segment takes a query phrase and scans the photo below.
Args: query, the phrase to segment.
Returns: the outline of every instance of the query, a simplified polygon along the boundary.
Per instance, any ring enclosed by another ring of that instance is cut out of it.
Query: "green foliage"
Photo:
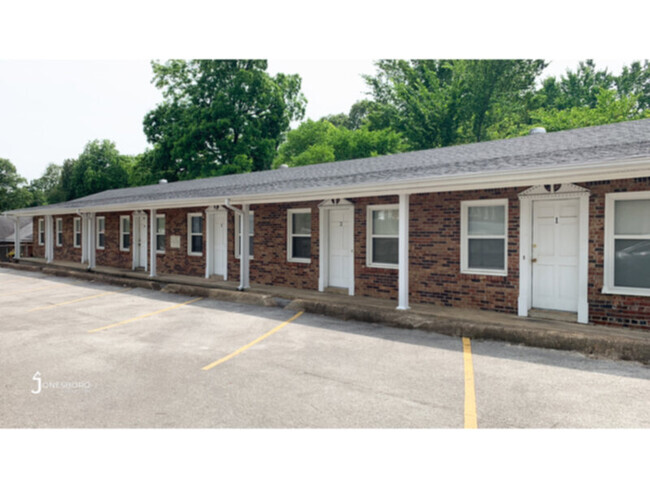
[[[16,168],[8,159],[0,158],[0,212],[13,209],[26,207],[30,205],[32,201],[32,194],[24,185],[27,181],[18,174]]]
[[[636,61],[627,66],[623,67],[621,75],[615,79],[615,83],[618,93],[622,96],[633,96],[637,97],[638,109],[641,111],[650,109],[650,63],[646,59],[642,66],[641,62]]]
[[[30,181],[29,190],[32,194],[33,199],[32,206],[45,205],[61,202],[65,200],[65,195],[61,186],[61,182],[62,166],[50,163],[41,177]]]
[[[337,127],[327,120],[314,121],[308,120],[289,133],[286,141],[279,149],[278,156],[274,162],[274,167],[284,164],[291,166],[300,166],[310,164],[369,157],[384,154],[389,154],[404,151],[406,146],[403,142],[401,135],[391,129],[385,129],[372,131],[365,127],[355,130],[351,130],[344,127]]]
[[[623,96],[618,98],[616,91],[602,89],[596,97],[596,103],[594,108],[587,106],[573,107],[562,110],[541,108],[531,112],[532,126],[544,126],[548,132],[588,126],[600,125],[650,117],[650,112],[638,112],[638,99],[634,96]]]
[[[106,140],[101,141],[97,140],[88,143],[82,152],[76,160],[66,160],[61,171],[61,189],[66,201],[78,198],[110,189],[120,188],[128,186],[129,167],[132,163],[131,158],[120,155],[113,142]]]
[[[279,74],[273,78],[266,71],[268,63],[264,60],[173,60],[163,64],[152,62],[155,85],[163,91],[164,102],[146,115],[144,121],[144,130],[148,140],[154,147],[149,157],[148,169],[154,179],[165,178],[170,181],[269,169],[291,121],[302,119],[306,100],[300,91],[301,80],[298,75]]]

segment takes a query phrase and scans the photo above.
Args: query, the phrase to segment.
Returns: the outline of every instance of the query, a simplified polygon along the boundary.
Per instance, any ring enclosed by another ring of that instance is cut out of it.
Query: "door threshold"
[[[348,295],[349,291],[348,288],[340,287],[335,287],[329,286],[331,287],[326,287],[324,290],[325,293],[339,294],[344,295]]]
[[[574,323],[578,321],[578,316],[577,312],[570,312],[554,310],[545,309],[541,309],[531,308],[528,313],[528,317],[555,321],[568,322]]]

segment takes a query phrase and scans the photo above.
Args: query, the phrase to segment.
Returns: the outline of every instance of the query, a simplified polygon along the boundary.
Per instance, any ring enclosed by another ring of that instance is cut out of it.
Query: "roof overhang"
[[[650,177],[650,156],[575,164],[543,168],[510,170],[456,175],[447,175],[370,184],[356,184],[244,195],[224,195],[217,197],[208,197],[136,201],[118,204],[96,205],[50,209],[39,207],[4,212],[8,216],[58,215],[87,212],[91,213],[128,211],[143,209],[164,209],[221,205],[227,200],[232,204],[254,204],[322,200],[332,198],[347,198],[472,190],[515,187],[555,183],[572,183],[645,177]]]

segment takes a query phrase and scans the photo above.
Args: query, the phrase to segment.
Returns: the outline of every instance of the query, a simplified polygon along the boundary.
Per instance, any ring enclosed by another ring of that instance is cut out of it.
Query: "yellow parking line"
[[[80,298],[68,301],[55,304],[37,307],[26,311],[30,312],[48,309],[79,302],[96,298],[113,294],[125,293],[132,290],[130,289],[125,290],[106,292],[90,296]]]
[[[152,316],[184,306],[198,301],[204,297],[200,297],[194,299],[159,310],[142,315],[129,319],[105,326],[90,330],[87,332],[92,333],[97,332],[115,327]]]
[[[294,320],[301,316],[305,312],[300,311],[291,318],[272,329],[268,332],[253,341],[230,354],[202,368],[202,370],[206,371],[211,369],[216,366],[223,363],[228,360],[238,355],[254,345],[260,342],[271,335],[275,333],[281,329]]]
[[[464,362],[465,386],[464,428],[468,429],[477,429],[477,423],[476,400],[473,368],[470,339],[462,337]]]
[[[16,295],[25,293],[29,293],[42,290],[61,286],[69,285],[72,283],[57,283],[59,284],[55,284],[37,288],[34,288],[26,290],[21,290],[16,292],[10,293],[4,293],[0,294],[1,297]],[[79,282],[77,281],[79,280],[72,282],[73,283]]]

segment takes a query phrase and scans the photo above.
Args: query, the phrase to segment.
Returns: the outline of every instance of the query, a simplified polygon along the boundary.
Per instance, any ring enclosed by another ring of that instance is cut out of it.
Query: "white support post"
[[[243,204],[242,207],[241,220],[241,234],[240,257],[240,290],[244,290],[250,288],[249,263],[250,259],[249,238],[249,204]]]
[[[88,247],[88,269],[94,269],[96,264],[96,226],[96,221],[94,213],[88,213],[88,233],[87,237]]]
[[[88,263],[88,241],[87,237],[88,231],[88,224],[87,213],[82,213],[84,214],[79,214],[81,219],[81,263]]]
[[[45,218],[45,255],[47,264],[53,262],[53,219],[51,215],[47,215]]]
[[[156,261],[157,257],[156,244],[156,210],[150,208],[150,219],[149,223],[150,237],[150,256],[149,277],[154,278],[156,275]]]
[[[532,254],[532,244],[531,240],[532,232],[532,200],[528,198],[520,198],[520,218],[519,231],[520,247],[519,270],[519,278],[518,316],[527,317],[531,307],[532,295],[531,288]]]
[[[214,253],[213,232],[214,216],[216,209],[212,206],[206,208],[205,213],[205,234],[206,232],[205,241],[206,245],[205,252],[206,259],[205,278],[209,278],[212,273],[214,258],[215,260]]]
[[[21,252],[20,225],[20,217],[14,217],[15,238],[14,243],[14,259],[19,260],[21,256]]]
[[[398,257],[398,310],[409,310],[409,194],[400,194],[399,199]]]

